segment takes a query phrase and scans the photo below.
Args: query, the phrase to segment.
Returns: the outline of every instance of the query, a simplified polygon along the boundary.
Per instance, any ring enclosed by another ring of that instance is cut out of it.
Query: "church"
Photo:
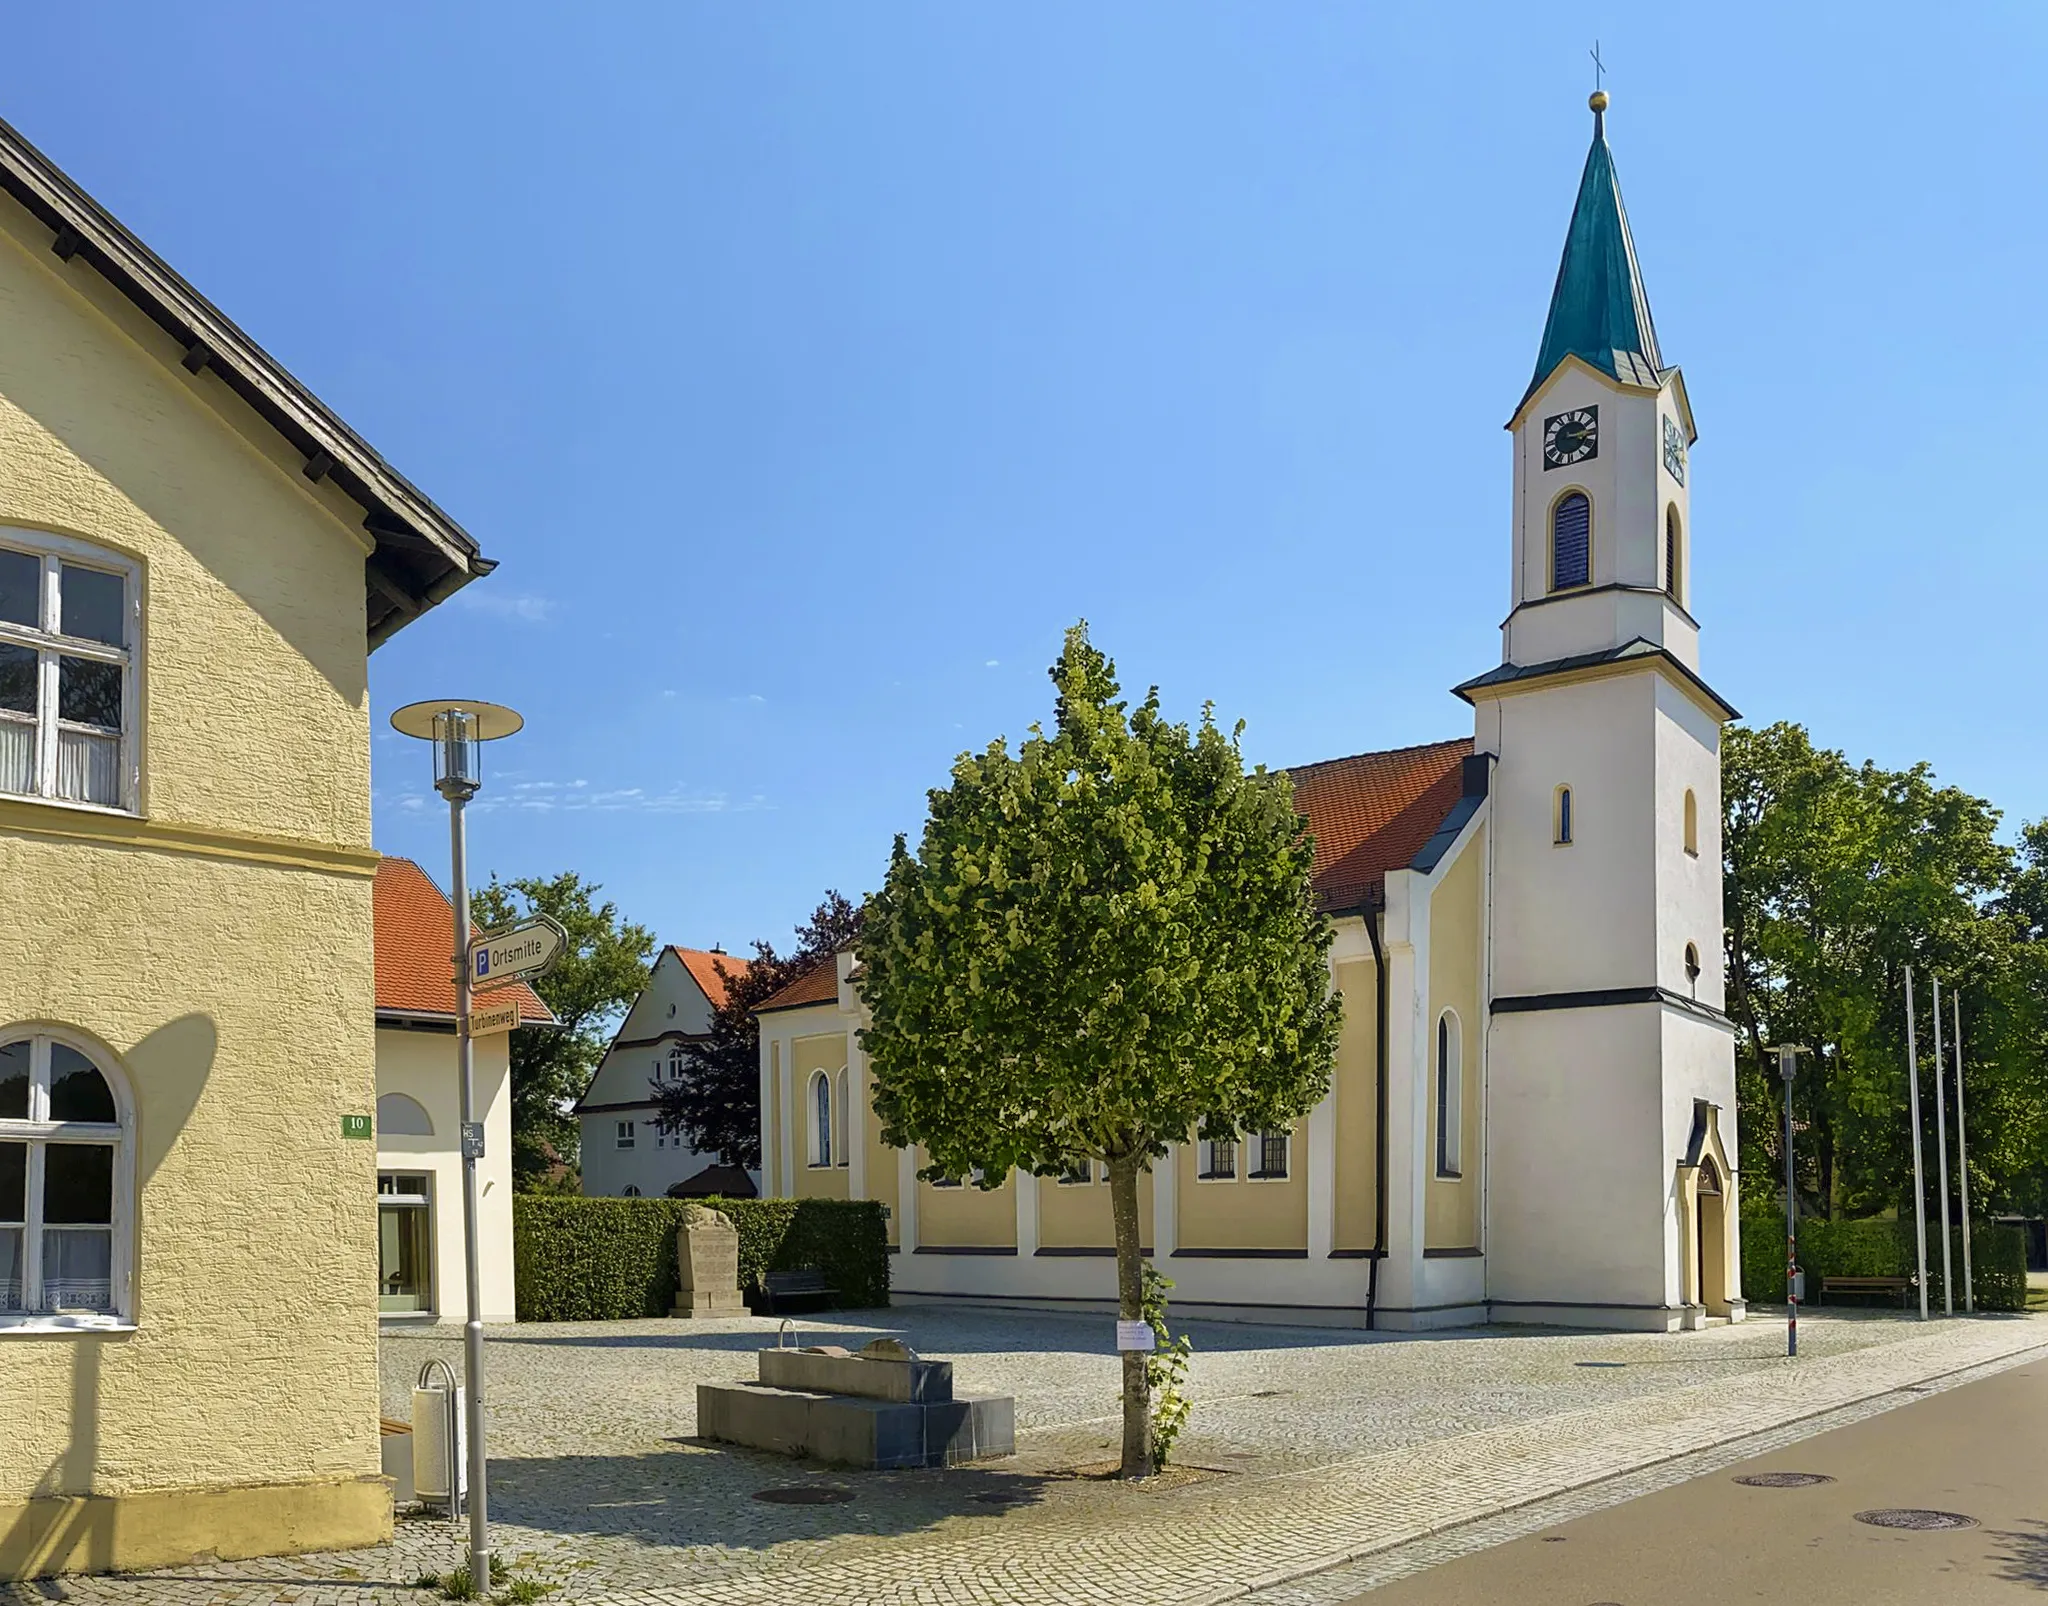
[[[1682,374],[1661,353],[1604,129],[1607,96],[1594,94],[1594,129],[1531,381],[1511,413],[1510,598],[1499,664],[1453,688],[1473,711],[1470,737],[1313,763],[1290,772],[1315,845],[1314,888],[1335,929],[1330,981],[1345,1001],[1343,1034],[1330,1092],[1295,1129],[1180,1144],[1141,1181],[1146,1247],[1185,1315],[1400,1329],[1506,1322],[1674,1331],[1740,1318],[1733,1030],[1723,1008],[1719,728],[1737,714],[1703,680],[1691,596],[1690,450],[1697,436]],[[760,1011],[764,1191],[772,1196],[868,1198],[888,1205],[894,1297],[1108,1310],[1115,1298],[1109,1188],[1099,1165],[1056,1178],[1012,1174],[993,1189],[921,1180],[922,1156],[882,1145],[868,1099],[854,956],[843,954],[765,1002]]]

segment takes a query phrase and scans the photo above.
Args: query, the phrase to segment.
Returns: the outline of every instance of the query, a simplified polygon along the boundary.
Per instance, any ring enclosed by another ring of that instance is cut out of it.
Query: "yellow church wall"
[[[1114,1233],[1109,1190],[1099,1163],[1094,1168],[1098,1180],[1085,1184],[1065,1184],[1052,1177],[1039,1177],[1037,1190],[1040,1246],[1049,1249],[1114,1248]],[[1153,1174],[1148,1170],[1139,1177],[1139,1214],[1141,1243],[1149,1248],[1153,1235]]]
[[[792,1097],[799,1127],[793,1141],[798,1162],[795,1171],[795,1196],[840,1199],[850,1197],[850,1167],[844,1164],[854,1124],[839,1102],[839,1072],[848,1065],[848,1037],[843,1030],[798,1037],[791,1041]],[[815,1106],[812,1088],[814,1075],[824,1074],[832,1090],[832,1163],[822,1166],[815,1161]]]
[[[1006,1176],[1000,1186],[988,1191],[969,1183],[941,1188],[921,1179],[918,1184],[918,1240],[921,1247],[950,1248],[1014,1248],[1016,1244],[1016,1204],[1014,1176]]]
[[[1289,1176],[1279,1180],[1253,1179],[1244,1174],[1255,1161],[1256,1135],[1240,1139],[1236,1180],[1202,1180],[1197,1177],[1199,1144],[1178,1145],[1172,1163],[1176,1166],[1177,1250],[1307,1250],[1307,1131],[1305,1123],[1293,1129],[1289,1145]]]
[[[1483,828],[1472,837],[1432,894],[1429,931],[1430,1067],[1426,1078],[1430,1143],[1424,1229],[1424,1249],[1469,1249],[1479,1247],[1478,1228],[1481,1157],[1481,1102],[1478,1073],[1482,1026],[1479,1001],[1481,867],[1486,849]],[[1435,1022],[1446,1008],[1454,1011],[1460,1025],[1460,1177],[1454,1180],[1436,1177],[1434,1135],[1437,1129],[1437,1084],[1435,1070]]]
[[[0,1576],[362,1544],[390,1536],[390,1495],[379,1479],[374,1143],[343,1140],[340,1117],[375,1110],[368,732],[361,511],[347,517],[213,376],[186,376],[166,338],[122,305],[82,261],[59,262],[44,229],[6,201],[0,216],[0,524],[69,535],[136,563],[143,628],[135,667],[140,790],[135,815],[0,800],[0,884],[11,892],[0,934],[0,1028],[60,1025],[101,1044],[133,1095],[135,1209],[124,1233],[133,1267],[133,1332],[0,1332]]]
[[[1375,967],[1369,958],[1335,964],[1335,986],[1343,998],[1344,1014],[1333,1081],[1335,1141],[1332,1248],[1337,1251],[1365,1251],[1374,1247],[1376,1224],[1377,1109],[1376,1062],[1377,1001]]]

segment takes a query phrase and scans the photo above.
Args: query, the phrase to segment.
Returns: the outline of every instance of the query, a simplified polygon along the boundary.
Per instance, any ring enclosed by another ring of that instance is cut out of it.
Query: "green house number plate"
[[[344,1139],[369,1139],[373,1137],[373,1118],[366,1114],[350,1114],[341,1116],[341,1131]]]

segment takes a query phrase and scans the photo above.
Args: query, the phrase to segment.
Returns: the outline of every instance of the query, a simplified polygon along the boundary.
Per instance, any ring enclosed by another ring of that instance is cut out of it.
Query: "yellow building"
[[[12,129],[0,124],[0,877],[8,908],[0,927],[0,1578],[358,1544],[389,1535],[391,1496],[378,1475],[376,1149],[363,1122],[376,1105],[367,659],[371,647],[490,566],[467,535]]]

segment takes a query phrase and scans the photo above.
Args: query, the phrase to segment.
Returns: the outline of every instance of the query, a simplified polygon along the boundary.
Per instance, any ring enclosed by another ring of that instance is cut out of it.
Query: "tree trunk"
[[[1135,1150],[1109,1162],[1109,1181],[1115,1236],[1120,1321],[1142,1320],[1142,1263],[1138,1197],[1138,1181],[1142,1158]],[[1123,1393],[1123,1439],[1120,1475],[1125,1478],[1149,1477],[1153,1471],[1151,1449],[1151,1406],[1147,1376],[1147,1354],[1130,1350],[1121,1354]]]

